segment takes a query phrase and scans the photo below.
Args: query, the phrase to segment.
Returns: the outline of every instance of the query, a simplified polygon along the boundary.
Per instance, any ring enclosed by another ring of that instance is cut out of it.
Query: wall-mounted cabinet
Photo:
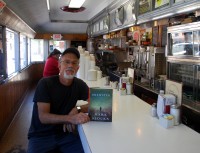
[[[140,1],[132,0],[128,0],[126,1],[117,1],[116,4],[111,5],[113,6],[108,6],[105,10],[92,19],[89,24],[90,31],[90,36],[96,36],[115,31],[123,29],[131,26],[140,24],[172,16],[180,14],[186,12],[190,12],[196,10],[200,8],[200,1],[198,0],[144,0],[138,0]]]
[[[115,31],[117,28],[117,30],[122,29],[128,26],[135,25],[136,21],[136,1],[134,0],[132,0],[119,7],[113,10],[109,13],[110,23],[110,29],[108,30],[112,31]]]
[[[129,25],[135,25],[136,23],[136,18],[137,14],[136,7],[136,0],[132,1],[130,1],[126,4],[124,6],[124,24],[123,24],[124,26]]]
[[[89,36],[95,36],[102,35],[106,33],[108,33],[109,27],[109,16],[107,15],[102,18],[98,20],[90,25],[88,30],[89,34]]]
[[[129,26],[135,25],[136,21],[137,12],[136,8],[137,8],[136,4],[136,0],[130,0],[126,2],[119,2],[116,4],[116,8],[107,8],[109,9],[104,11],[108,11],[107,13],[103,12],[98,16],[90,21],[88,28],[89,36],[94,37],[100,35],[107,34],[105,33],[116,31],[125,28]],[[103,14],[105,15],[102,15]]]

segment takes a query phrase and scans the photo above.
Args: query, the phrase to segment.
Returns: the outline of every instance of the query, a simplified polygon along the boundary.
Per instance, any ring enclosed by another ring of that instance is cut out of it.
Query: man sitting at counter
[[[89,88],[85,82],[75,77],[75,75],[79,68],[79,61],[80,55],[77,49],[73,48],[67,48],[62,54],[59,63],[59,70],[61,74],[41,79],[38,84],[35,93],[33,100],[34,103],[33,108],[31,124],[28,134],[29,143],[28,146],[28,153],[32,153],[51,152],[57,150],[61,152],[74,153],[84,153],[82,145],[78,133],[74,132],[75,128],[75,125],[80,124],[86,123],[90,120],[88,116],[83,112],[87,112],[88,108],[88,104],[82,106],[78,109],[75,107],[78,100],[87,100]]]

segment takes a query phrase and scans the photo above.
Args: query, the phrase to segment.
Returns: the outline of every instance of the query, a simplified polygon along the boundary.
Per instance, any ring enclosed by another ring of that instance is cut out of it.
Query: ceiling
[[[86,0],[84,4],[83,3],[83,7],[87,8],[82,12],[74,13],[65,12],[60,9],[63,6],[68,6],[70,0],[49,0],[50,6],[50,10],[49,12],[47,8],[47,4],[46,0],[2,0],[7,4],[5,5],[9,8],[16,14],[27,24],[37,33],[86,33],[88,23],[87,22],[96,15],[109,5],[115,1],[115,2],[120,0]]]

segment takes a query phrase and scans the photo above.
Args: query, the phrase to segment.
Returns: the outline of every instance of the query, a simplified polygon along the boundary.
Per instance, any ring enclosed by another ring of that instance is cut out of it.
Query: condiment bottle
[[[176,104],[175,105],[171,105],[170,110],[170,114],[174,116],[174,125],[179,125],[180,123],[180,105]]]

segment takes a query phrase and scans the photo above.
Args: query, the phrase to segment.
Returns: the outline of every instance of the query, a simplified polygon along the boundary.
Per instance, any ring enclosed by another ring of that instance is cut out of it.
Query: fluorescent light
[[[86,0],[70,0],[69,7],[70,8],[80,8],[83,4],[85,1]]]
[[[183,9],[177,11],[177,13],[181,13],[190,11],[194,10],[198,8],[198,6],[193,6],[195,7],[190,7]]]
[[[47,4],[47,8],[49,12],[50,9],[49,0],[46,0]]]
[[[166,17],[173,15],[173,13],[170,13],[156,17],[152,18],[154,20]]]

